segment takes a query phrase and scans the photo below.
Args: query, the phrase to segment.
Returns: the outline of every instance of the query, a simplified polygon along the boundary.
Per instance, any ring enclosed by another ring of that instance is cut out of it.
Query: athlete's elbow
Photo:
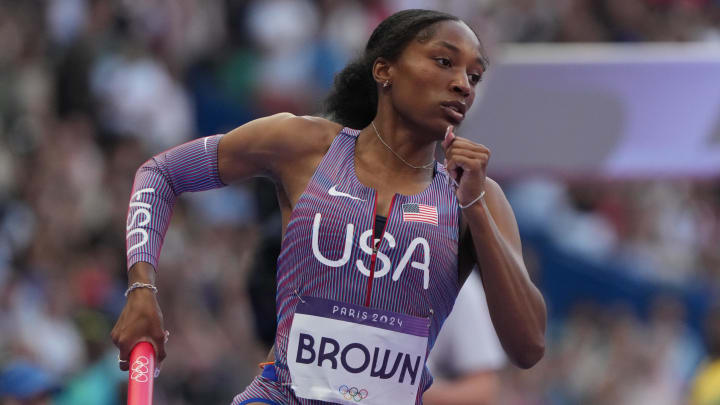
[[[523,345],[522,349],[517,351],[513,356],[509,355],[511,361],[517,366],[523,369],[528,369],[536,365],[543,357],[545,353],[545,340],[543,335]]]
[[[137,169],[135,173],[136,178],[150,171],[155,172],[161,173],[160,167],[156,159],[157,156],[150,158],[141,164]]]

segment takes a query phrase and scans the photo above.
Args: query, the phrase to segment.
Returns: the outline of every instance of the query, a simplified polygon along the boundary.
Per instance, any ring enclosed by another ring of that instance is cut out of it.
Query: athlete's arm
[[[482,277],[491,319],[503,348],[511,361],[522,368],[529,368],[538,362],[544,354],[545,343],[546,309],[542,295],[530,279],[523,260],[521,242],[518,227],[511,207],[499,185],[490,178],[485,178],[485,197],[463,211],[463,217],[467,224],[469,232],[464,235],[463,246],[470,245]]]
[[[544,299],[529,277],[522,255],[522,248],[518,227],[511,207],[499,185],[485,175],[491,153],[487,147],[464,138],[456,137],[449,126],[442,145],[445,150],[448,172],[458,184],[456,195],[462,209],[463,220],[469,230],[462,235],[459,263],[459,272],[461,277],[467,274],[464,268],[468,262],[477,264],[483,281],[490,316],[502,346],[511,361],[520,367],[529,368],[538,362],[545,353],[546,308]],[[467,260],[468,253],[475,256],[473,261]]]
[[[303,145],[298,141],[299,137],[292,127],[296,126],[303,121],[303,117],[298,117],[288,113],[281,113],[275,115],[258,119],[247,123],[227,133],[220,142],[218,149],[218,162],[220,178],[227,184],[238,182],[254,176],[264,175],[270,177],[279,171],[286,162],[297,159]]]
[[[278,114],[250,122],[226,134],[197,139],[159,154],[145,162],[137,171],[131,195],[127,226],[127,249],[129,286],[136,282],[155,284],[157,263],[174,204],[179,194],[216,188],[254,176],[266,175],[273,178],[284,190],[302,182],[312,166],[307,163],[321,155],[331,141],[333,132],[339,130],[338,125],[319,118],[297,117],[291,114]],[[165,356],[162,315],[154,293],[145,287],[130,292],[126,305],[110,335],[120,350],[120,359],[126,360],[132,347],[139,341],[148,341],[154,345],[160,363]],[[122,361],[119,368],[127,370],[128,364]]]
[[[235,129],[224,136],[219,145],[218,152],[219,171],[222,181],[227,184],[238,182],[253,176],[266,176],[278,181],[287,182],[288,175],[297,171],[299,165],[303,166],[310,160],[322,157],[334,137],[341,129],[340,125],[318,117],[306,116],[297,116],[287,113],[282,113],[252,121]]]
[[[180,194],[190,191],[200,191],[224,186],[218,175],[217,148],[221,135],[216,135],[191,141],[156,155],[141,165],[136,173],[131,194],[127,218],[126,236],[128,276],[129,285],[139,282],[156,286],[155,269],[176,199]],[[140,341],[150,342],[154,347],[159,365],[165,357],[164,342],[165,334],[162,315],[154,291],[143,287],[132,290],[128,295],[126,304],[111,334],[113,341],[120,350],[120,368],[126,371],[129,367],[127,361],[130,351]]]

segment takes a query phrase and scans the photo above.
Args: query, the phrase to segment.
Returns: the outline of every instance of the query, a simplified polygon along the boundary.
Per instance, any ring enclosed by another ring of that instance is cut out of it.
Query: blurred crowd
[[[474,26],[489,47],[508,42],[720,41],[720,0],[479,0],[475,1],[389,0],[346,1],[334,0],[0,0],[0,405],[14,397],[39,403],[112,405],[123,403],[125,374],[120,373],[109,333],[125,302],[125,215],[134,172],[145,159],[171,146],[200,136],[222,133],[253,118],[281,111],[316,114],[335,73],[361,48],[373,27],[394,11],[408,7],[437,8],[457,14]],[[156,404],[226,404],[258,371],[256,364],[267,353],[274,329],[274,265],[281,233],[272,185],[259,179],[241,186],[182,197],[176,208],[160,261],[159,296],[170,338],[167,357],[156,385]],[[558,180],[505,181],[523,229],[543,228],[562,249],[598,262],[619,261],[643,278],[676,286],[703,285],[710,291],[720,289],[720,186],[711,182],[566,183]],[[533,372],[508,369],[503,372],[502,404],[679,404],[704,351],[698,331],[687,327],[680,302],[660,301],[645,319],[622,307],[577,306],[568,318],[553,319],[548,356]]]
[[[615,182],[608,181],[564,182],[555,179],[535,178],[511,181],[506,190],[524,234],[541,233],[553,248],[553,252],[543,252],[547,245],[536,245],[526,239],[526,260],[536,279],[563,276],[573,272],[591,272],[585,282],[565,279],[540,284],[573,283],[564,290],[576,288],[588,294],[588,284],[595,284],[594,289],[614,289],[612,293],[600,292],[572,301],[570,308],[554,309],[567,312],[552,319],[549,329],[550,346],[545,359],[535,368],[529,371],[505,368],[501,404],[582,404],[613,405],[655,404],[660,405],[689,404],[697,373],[709,362],[708,347],[718,345],[718,334],[710,335],[706,325],[711,320],[705,306],[694,301],[718,302],[720,293],[720,183],[710,180],[679,181],[654,180]],[[561,272],[542,267],[534,258],[559,253],[565,256],[554,261]],[[702,308],[699,325],[691,326],[690,311]],[[567,298],[546,294],[549,305]],[[720,380],[714,379],[713,385],[720,387]]]
[[[641,320],[634,312],[621,305],[605,307],[588,304],[578,304],[572,314],[560,324],[550,324],[552,345],[543,361],[535,369],[524,371],[509,367],[502,371],[503,391],[497,403],[511,405],[529,404],[658,405],[673,405],[688,404],[692,389],[692,381],[704,353],[701,338],[686,326],[682,306],[674,300],[659,299],[654,303],[649,320]]]
[[[518,218],[526,230],[538,229],[548,234],[555,244],[564,250],[591,260],[608,262],[625,267],[630,274],[639,278],[679,287],[702,285],[717,289],[720,285],[720,186],[716,180],[701,179],[689,180],[652,180],[615,182],[601,181],[564,183],[556,179],[535,178],[521,181],[514,181],[508,193]]]

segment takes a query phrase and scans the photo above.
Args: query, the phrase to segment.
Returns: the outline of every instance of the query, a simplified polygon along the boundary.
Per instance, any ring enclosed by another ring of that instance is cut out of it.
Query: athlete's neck
[[[360,154],[366,161],[378,163],[374,167],[387,169],[394,173],[406,173],[413,177],[418,176],[425,178],[432,173],[435,160],[436,141],[432,140],[419,130],[412,127],[396,116],[392,119],[388,119],[379,112],[373,123],[362,131],[358,141],[356,153]]]

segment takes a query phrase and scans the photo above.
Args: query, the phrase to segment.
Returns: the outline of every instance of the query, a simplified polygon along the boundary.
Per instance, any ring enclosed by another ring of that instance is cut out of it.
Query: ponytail
[[[378,100],[377,86],[372,74],[372,62],[361,57],[350,63],[339,73],[335,76],[333,89],[325,102],[325,108],[329,119],[348,127],[360,129],[366,127],[376,115]]]

